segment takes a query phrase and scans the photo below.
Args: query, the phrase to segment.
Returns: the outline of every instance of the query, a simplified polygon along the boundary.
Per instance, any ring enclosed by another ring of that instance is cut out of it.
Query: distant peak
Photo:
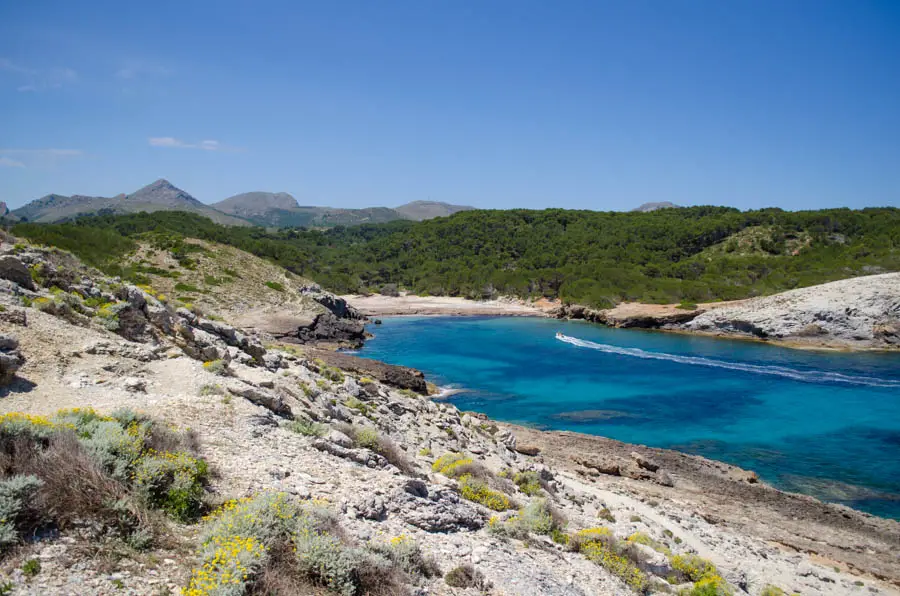
[[[676,208],[680,208],[680,206],[670,202],[666,201],[664,202],[651,202],[645,203],[634,209],[631,211],[638,212],[647,212],[654,211],[659,209]]]
[[[173,184],[172,184],[167,180],[163,178],[160,178],[146,187],[146,188],[150,189],[167,188],[175,188]]]

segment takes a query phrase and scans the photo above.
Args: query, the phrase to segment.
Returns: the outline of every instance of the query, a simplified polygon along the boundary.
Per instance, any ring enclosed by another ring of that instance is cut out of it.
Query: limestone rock
[[[410,479],[392,495],[388,508],[406,522],[414,526],[429,532],[448,532],[481,528],[485,523],[475,508],[460,499],[459,494],[448,488],[429,484],[417,479]]]
[[[14,336],[6,334],[0,334],[0,385],[6,385],[12,380],[16,373],[25,362],[25,358],[19,350],[19,342]]]
[[[0,278],[8,280],[28,290],[36,290],[35,286],[28,268],[21,260],[13,256],[8,255],[0,257]]]
[[[683,326],[687,330],[712,332],[807,342],[864,347],[888,348],[900,345],[900,272],[847,279],[811,287],[793,290],[771,296],[749,299],[733,305],[710,309]]]
[[[229,393],[246,399],[269,410],[275,414],[284,418],[293,419],[293,415],[290,407],[279,397],[267,391],[264,391],[248,385],[233,385],[227,387]]]
[[[523,445],[517,444],[514,450],[521,454],[529,456],[537,456],[540,452],[540,448],[536,446],[532,445]]]
[[[656,472],[660,467],[658,463],[651,459],[637,452],[632,452],[630,455],[633,460],[642,468],[648,471],[652,472]]]

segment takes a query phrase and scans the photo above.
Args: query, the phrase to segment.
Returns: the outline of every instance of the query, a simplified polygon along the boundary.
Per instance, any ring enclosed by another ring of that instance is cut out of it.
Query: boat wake
[[[846,375],[839,373],[824,371],[804,371],[778,366],[768,366],[726,361],[693,356],[687,356],[647,351],[637,348],[629,348],[593,342],[557,333],[556,339],[574,346],[591,349],[607,353],[640,358],[673,362],[683,364],[704,366],[758,374],[777,376],[803,382],[823,384],[839,383],[862,386],[894,388],[900,388],[900,380],[884,379],[872,377]]]

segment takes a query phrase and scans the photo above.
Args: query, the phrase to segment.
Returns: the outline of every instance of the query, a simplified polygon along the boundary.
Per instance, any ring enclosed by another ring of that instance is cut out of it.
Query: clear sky
[[[428,199],[490,207],[629,209],[646,201],[800,209],[839,206],[900,205],[900,3],[896,0],[614,0],[465,0],[255,1],[33,1],[0,1],[0,198],[15,207],[47,193],[108,195],[130,192],[163,176],[206,203],[251,190],[288,191],[303,204],[361,207]]]

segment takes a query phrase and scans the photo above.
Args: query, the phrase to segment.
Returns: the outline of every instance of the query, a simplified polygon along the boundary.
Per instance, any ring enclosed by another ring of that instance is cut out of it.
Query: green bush
[[[204,369],[213,374],[221,376],[226,376],[229,370],[227,362],[221,359],[218,359],[210,361],[204,362],[203,367]]]
[[[35,558],[26,560],[22,567],[22,571],[26,577],[30,578],[34,577],[40,573],[41,569],[41,565],[40,560]]]
[[[288,429],[294,432],[305,436],[320,437],[324,435],[326,430],[325,426],[313,422],[305,419],[299,419],[290,422],[286,425]]]
[[[280,292],[284,292],[284,287],[281,283],[270,281],[268,281],[264,284],[271,289]]]
[[[31,475],[24,476],[19,475],[0,481],[0,551],[9,546],[18,542],[19,536],[17,525],[28,513],[31,500],[44,483],[38,477]]]
[[[140,459],[134,477],[134,486],[138,494],[152,507],[164,510],[175,519],[187,521],[198,516],[202,509],[204,488],[208,480],[208,465],[204,460],[192,457],[184,453],[149,453]]]
[[[454,568],[444,576],[444,580],[447,585],[451,587],[466,588],[473,588],[483,592],[490,589],[491,585],[477,569],[467,563]]]
[[[674,555],[670,561],[673,569],[682,573],[688,579],[694,583],[705,577],[719,575],[716,567],[709,561],[695,554]]]
[[[647,577],[635,563],[622,553],[623,549],[621,545],[607,528],[589,528],[576,533],[570,540],[570,548],[582,554],[588,559],[604,568],[627,584],[630,588],[639,593],[644,593],[649,585]]]
[[[504,511],[510,508],[510,502],[507,496],[499,492],[489,488],[486,482],[476,479],[469,475],[465,475],[459,478],[459,487],[461,496],[466,499],[480,504],[490,509],[497,511]]]
[[[181,282],[177,282],[174,287],[175,291],[181,292],[192,293],[203,293],[203,290],[195,286]]]
[[[552,508],[547,500],[542,498],[537,498],[520,510],[518,514],[502,522],[495,517],[489,521],[489,532],[498,535],[513,538],[522,539],[526,538],[531,534],[535,534],[552,536],[560,533],[566,522]],[[567,543],[569,541],[558,536],[556,540],[563,540]]]
[[[513,478],[514,484],[524,493],[529,496],[538,496],[541,492],[540,477],[538,473],[533,471],[516,473]]]

